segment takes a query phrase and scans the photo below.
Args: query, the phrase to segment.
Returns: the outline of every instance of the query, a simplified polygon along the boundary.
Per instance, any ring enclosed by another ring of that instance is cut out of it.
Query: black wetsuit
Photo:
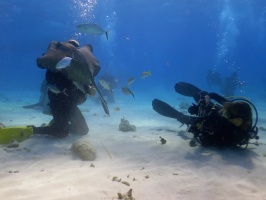
[[[48,70],[46,72],[46,79],[48,86],[51,85],[56,86],[62,93],[55,93],[49,90],[48,91],[48,95],[50,102],[50,106],[51,112],[53,116],[53,119],[48,126],[42,127],[34,127],[34,134],[45,134],[50,135],[61,138],[67,136],[70,132],[76,134],[83,135],[88,133],[89,129],[86,122],[84,117],[79,109],[77,105],[84,103],[86,99],[86,95],[82,91],[78,90],[71,80],[65,78],[60,72],[54,73]]]
[[[225,118],[219,114],[218,110],[222,107],[225,102],[229,102],[225,98],[215,93],[208,93],[201,90],[195,86],[191,84],[183,82],[175,84],[175,91],[180,94],[194,98],[198,105],[194,105],[192,113],[198,116],[186,115],[174,109],[170,106],[164,102],[157,99],[153,100],[152,104],[155,111],[164,116],[174,118],[183,124],[187,124],[191,127],[187,130],[195,135],[193,136],[198,139],[202,145],[207,146],[233,147],[239,145],[246,144],[249,138],[249,130],[245,131],[231,123]],[[213,109],[214,103],[211,102],[207,105],[200,105],[201,100],[204,101],[203,96],[208,95],[212,99],[219,103],[216,105],[216,109]],[[203,106],[204,110],[204,114],[199,116],[198,113],[200,106]],[[202,128],[199,128],[198,124],[201,124]]]

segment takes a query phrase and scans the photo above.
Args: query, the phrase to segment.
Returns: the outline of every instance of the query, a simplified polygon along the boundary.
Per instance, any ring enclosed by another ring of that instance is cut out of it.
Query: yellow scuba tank
[[[16,141],[20,142],[26,139],[30,136],[33,135],[33,129],[32,127],[22,126],[12,126],[14,127],[10,127],[0,128],[0,144],[9,144],[9,142],[13,139],[18,140]]]

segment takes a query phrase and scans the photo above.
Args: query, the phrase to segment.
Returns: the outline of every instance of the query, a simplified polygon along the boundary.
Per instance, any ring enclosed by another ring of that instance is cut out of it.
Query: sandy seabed
[[[131,99],[126,102],[118,102],[109,105],[111,116],[107,117],[104,113],[101,106],[89,100],[80,107],[86,119],[90,129],[88,135],[80,136],[70,135],[66,138],[60,139],[36,135],[20,143],[19,148],[7,151],[4,145],[0,146],[0,198],[4,199],[51,200],[49,199],[109,200],[118,199],[118,193],[125,194],[132,188],[132,196],[137,200],[210,200],[266,200],[266,142],[263,131],[259,132],[260,140],[258,140],[259,146],[250,144],[247,150],[238,150],[197,147],[189,147],[189,142],[192,134],[186,132],[186,128],[175,120],[161,116],[152,110],[151,102],[145,102]],[[34,103],[30,96],[25,97],[21,96],[6,102],[0,102],[1,109],[0,121],[7,126],[18,125],[32,125],[39,126],[50,121],[52,117],[42,114],[41,109],[26,110],[21,107],[26,104]],[[78,139],[87,140],[93,145],[97,152],[97,158],[93,161],[81,161],[71,150],[71,144]],[[136,127],[136,132],[122,132],[118,130],[120,121],[123,117]],[[266,127],[266,109],[260,104],[260,117],[258,127]],[[166,139],[166,144],[161,144],[160,137]],[[116,106],[120,108],[119,112],[113,111]]]

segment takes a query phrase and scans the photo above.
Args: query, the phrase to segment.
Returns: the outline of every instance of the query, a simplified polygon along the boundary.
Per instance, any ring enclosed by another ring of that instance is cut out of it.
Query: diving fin
[[[158,113],[164,116],[176,119],[180,119],[179,118],[182,113],[181,113],[173,108],[173,107],[166,103],[158,99],[154,99],[152,102],[153,109]]]
[[[33,135],[33,127],[21,126],[14,126],[12,127],[0,128],[0,144],[9,144],[12,139],[17,140],[19,142],[20,142],[26,139],[30,136]]]
[[[173,118],[179,121],[179,122],[183,124],[181,125],[186,124],[192,124],[194,122],[195,118],[185,115],[182,113],[176,110],[168,104],[160,100],[156,99],[155,98],[152,102],[153,109],[158,113],[166,117]]]
[[[189,83],[184,82],[180,82],[175,84],[175,91],[180,94],[186,96],[191,97],[195,97],[196,94],[200,92],[202,92],[200,91],[202,90],[197,87]]]

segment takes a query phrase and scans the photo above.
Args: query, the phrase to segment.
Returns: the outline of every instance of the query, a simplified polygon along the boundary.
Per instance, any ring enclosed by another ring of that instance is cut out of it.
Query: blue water
[[[236,88],[235,95],[248,97],[255,101],[261,99],[266,99],[266,79],[265,75],[266,57],[266,0],[154,0],[150,1],[138,0],[59,0],[55,1],[49,0],[44,1],[34,0],[0,0],[0,42],[1,46],[0,53],[0,92],[15,91],[23,92],[38,91],[46,70],[39,69],[36,64],[36,58],[45,52],[50,41],[65,41],[71,38],[76,39],[80,42],[81,46],[85,44],[92,44],[95,55],[98,59],[102,68],[99,76],[107,72],[117,77],[119,86],[125,85],[128,77],[135,77],[137,81],[131,86],[137,95],[149,95],[160,98],[165,93],[170,95],[174,93],[173,87],[176,82],[181,81],[190,82],[207,91],[212,90],[220,93],[220,88],[215,85],[208,85],[206,80],[208,69],[217,72],[224,79],[237,71],[239,81],[244,84]],[[96,36],[81,34],[75,29],[76,24],[94,22],[109,31],[109,40],[103,35]],[[139,79],[141,72],[150,70],[152,75],[144,80]]]

